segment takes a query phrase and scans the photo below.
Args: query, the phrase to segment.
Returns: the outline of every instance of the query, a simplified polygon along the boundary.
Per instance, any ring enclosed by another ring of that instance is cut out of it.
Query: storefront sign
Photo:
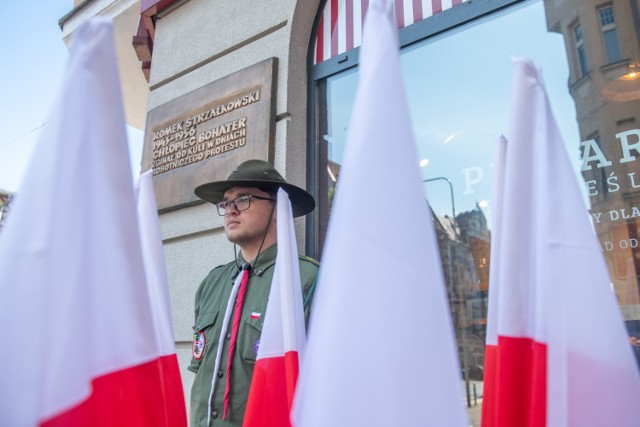
[[[193,193],[193,189],[202,183],[225,179],[235,166],[245,160],[253,158],[270,160],[273,152],[273,138],[275,115],[273,90],[276,73],[276,58],[271,58],[202,87],[173,100],[153,110],[148,113],[143,155],[142,170],[152,169],[159,211],[166,211],[196,203],[200,200]]]
[[[607,158],[596,141],[594,139],[581,142],[582,152],[582,171],[591,170],[594,164],[596,168],[602,168],[614,165],[614,159]],[[619,141],[622,157],[615,160],[620,164],[632,162],[640,155],[640,129],[634,129],[618,133],[614,136]],[[630,188],[636,189],[640,188],[640,173],[638,177],[635,172],[630,172],[620,176],[614,172],[610,172],[606,179],[606,185],[601,185],[599,186],[609,193],[619,192],[622,186],[626,190]],[[596,196],[600,192],[597,180],[587,180],[586,184],[589,196]]]
[[[586,191],[591,200],[590,216],[597,230],[602,252],[617,254],[612,256],[612,274],[616,277],[625,278],[629,269],[627,260],[635,258],[628,251],[636,251],[640,246],[635,226],[640,219],[640,199],[636,194],[640,186],[640,175],[635,162],[640,161],[640,129],[631,129],[615,134],[615,140],[600,144],[594,139],[581,142],[582,154],[582,172],[585,179]],[[609,148],[605,152],[602,147]]]

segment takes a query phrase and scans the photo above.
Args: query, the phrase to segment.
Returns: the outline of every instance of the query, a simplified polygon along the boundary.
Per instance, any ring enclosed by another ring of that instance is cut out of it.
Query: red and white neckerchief
[[[222,352],[224,345],[225,336],[227,332],[231,316],[234,311],[233,307],[235,302],[237,314],[234,317],[234,323],[236,323],[236,318],[240,318],[242,307],[238,308],[238,303],[244,303],[244,294],[240,297],[239,292],[242,287],[245,293],[251,269],[250,263],[244,263],[241,272],[236,278],[226,306],[225,313],[219,339],[212,379],[210,394],[208,402],[208,417],[207,424],[209,424],[211,419],[211,407],[214,394],[217,377],[217,372],[219,372]],[[230,348],[227,373],[227,387],[229,387],[229,371],[233,349],[230,344]],[[228,390],[225,390],[225,402],[224,416],[225,418],[228,406]],[[237,336],[237,325],[236,327],[236,338]],[[244,282],[244,288],[242,285]]]

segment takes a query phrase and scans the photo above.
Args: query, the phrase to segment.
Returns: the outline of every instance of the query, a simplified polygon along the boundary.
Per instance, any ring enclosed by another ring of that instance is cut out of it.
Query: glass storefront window
[[[484,354],[491,240],[493,157],[497,139],[509,130],[512,71],[511,56],[516,55],[533,59],[542,70],[549,98],[578,180],[583,184],[585,200],[599,238],[632,343],[640,360],[640,238],[637,233],[640,223],[640,86],[640,51],[638,42],[637,1],[614,0],[605,7],[595,1],[567,0],[563,2],[533,0],[519,3],[450,31],[401,49],[401,59],[425,193],[434,214],[444,273],[459,350],[466,400],[472,425],[479,426],[482,400]],[[318,228],[320,247],[325,232],[333,196],[340,181],[340,167],[358,79],[358,68],[352,68],[315,81],[314,143],[320,148],[317,167],[320,214]]]

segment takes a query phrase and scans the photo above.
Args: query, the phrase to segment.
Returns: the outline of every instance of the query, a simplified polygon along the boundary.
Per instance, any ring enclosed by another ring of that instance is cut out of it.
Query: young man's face
[[[231,203],[224,217],[225,232],[228,240],[241,246],[259,243],[263,238],[273,209],[273,215],[271,220],[275,222],[276,214],[273,201],[251,198],[249,208],[242,211],[237,210]],[[223,201],[231,201],[241,196],[249,195],[268,198],[272,198],[269,194],[254,187],[235,187],[225,191]]]

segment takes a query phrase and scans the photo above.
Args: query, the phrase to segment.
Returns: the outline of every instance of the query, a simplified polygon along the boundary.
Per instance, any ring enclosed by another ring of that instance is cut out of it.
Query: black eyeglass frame
[[[256,199],[261,200],[276,201],[276,199],[259,196],[248,194],[239,196],[232,200],[228,201],[224,201],[220,202],[215,205],[218,213],[220,216],[224,216],[227,214],[228,210],[231,205],[239,212],[241,212],[249,209],[251,205],[251,199],[255,198]],[[242,209],[239,208],[238,204],[238,200],[243,198],[247,198],[248,202],[246,208]]]

